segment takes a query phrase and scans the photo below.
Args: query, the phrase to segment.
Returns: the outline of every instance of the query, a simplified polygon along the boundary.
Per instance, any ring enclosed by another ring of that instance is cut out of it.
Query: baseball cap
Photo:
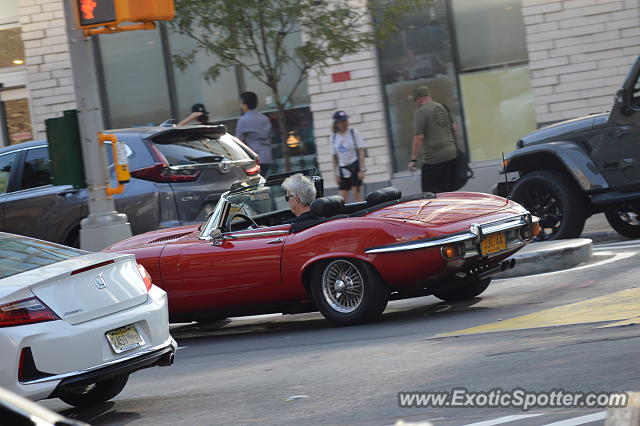
[[[204,105],[205,104],[199,103],[195,103],[197,104],[193,104],[191,108],[191,112],[201,112],[208,115],[209,113],[206,109]]]
[[[333,120],[336,122],[343,122],[348,121],[349,116],[347,114],[345,111],[336,111],[333,116]]]
[[[413,100],[424,97],[431,96],[431,93],[429,87],[425,85],[421,85],[416,87],[413,92]]]

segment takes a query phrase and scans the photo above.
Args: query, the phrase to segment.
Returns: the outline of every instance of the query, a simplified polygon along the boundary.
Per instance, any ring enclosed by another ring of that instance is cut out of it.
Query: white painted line
[[[610,243],[599,244],[593,245],[593,249],[608,248],[623,248],[636,247],[640,247],[640,241],[634,240],[630,241],[625,241]]]
[[[516,415],[512,415],[498,418],[491,420],[484,421],[465,425],[463,426],[489,426],[501,424],[515,421],[528,418],[539,416],[546,413],[538,413],[536,414]]]
[[[556,422],[543,425],[544,426],[574,426],[606,419],[607,412],[605,411],[592,414],[564,420]]]
[[[594,253],[594,255],[613,255],[613,257],[608,259],[603,260],[595,263],[562,270],[547,272],[546,273],[534,274],[525,275],[517,277],[505,278],[498,278],[494,280],[510,280],[535,277],[550,276],[548,275],[558,274],[580,270],[599,266],[617,261],[626,259],[633,256],[637,254],[636,252],[626,252],[614,254],[614,252],[600,252],[598,253]]]

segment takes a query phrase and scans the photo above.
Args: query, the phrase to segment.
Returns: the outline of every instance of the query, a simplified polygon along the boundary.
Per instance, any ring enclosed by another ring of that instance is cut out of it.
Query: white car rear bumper
[[[61,320],[0,329],[0,357],[3,361],[0,366],[0,385],[18,394],[34,400],[54,397],[66,387],[79,386],[121,374],[126,374],[155,365],[170,365],[177,347],[175,340],[169,335],[167,296],[163,289],[153,286],[145,303],[122,311],[73,325]],[[106,338],[106,332],[133,324],[144,341],[143,345],[131,350],[116,354]],[[23,378],[19,381],[18,374],[21,353],[23,353]],[[29,358],[31,352],[33,363]]]

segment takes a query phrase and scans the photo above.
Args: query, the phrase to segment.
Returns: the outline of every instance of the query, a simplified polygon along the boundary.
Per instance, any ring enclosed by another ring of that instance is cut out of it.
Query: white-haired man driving
[[[320,220],[321,218],[311,211],[310,206],[313,201],[316,197],[316,191],[314,183],[304,175],[298,173],[288,177],[283,181],[282,186],[286,192],[285,199],[288,203],[291,210],[296,217],[292,223],[298,224],[302,222]]]

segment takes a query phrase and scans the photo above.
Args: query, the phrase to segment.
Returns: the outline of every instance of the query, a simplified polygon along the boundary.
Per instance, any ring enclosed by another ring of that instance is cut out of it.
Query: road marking
[[[535,278],[546,276],[565,273],[600,266],[617,261],[626,259],[636,255],[636,252],[628,252],[616,253],[609,251],[601,251],[603,252],[594,253],[595,256],[602,256],[609,255],[613,256],[613,257],[594,263],[576,267],[543,273],[510,278],[496,278],[495,281],[502,280],[509,280],[526,278],[537,277]],[[517,261],[516,266],[517,268]]]
[[[489,426],[501,424],[515,421],[528,418],[539,416],[546,413],[538,413],[536,414],[516,415],[512,415],[498,418],[491,420],[483,421],[465,425],[463,426]]]
[[[640,317],[635,317],[637,318],[634,318],[623,321],[616,322],[598,327],[599,328],[607,328],[624,326],[636,324],[640,324]]]
[[[638,312],[640,312],[640,288],[633,288],[606,295],[521,316],[498,322],[491,323],[447,333],[439,334],[435,337],[447,337],[459,335],[518,330],[554,326],[613,321],[620,321],[638,318]]]
[[[594,414],[577,417],[543,425],[544,426],[575,426],[600,420],[606,419],[607,413],[606,411],[602,411]]]
[[[623,241],[610,243],[598,244],[593,246],[594,250],[604,249],[608,249],[631,248],[635,248],[640,247],[640,241],[636,240],[632,240],[630,241]]]

